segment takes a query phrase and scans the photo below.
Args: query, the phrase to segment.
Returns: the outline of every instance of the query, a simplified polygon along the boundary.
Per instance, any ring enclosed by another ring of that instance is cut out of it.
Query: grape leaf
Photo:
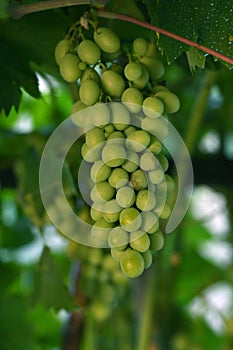
[[[49,308],[51,307],[55,309],[65,308],[69,308],[71,305],[71,297],[68,292],[68,288],[64,284],[62,273],[59,268],[52,255],[49,248],[45,246],[41,256],[40,260],[36,274],[35,280],[34,299],[35,302],[42,303],[45,307]]]
[[[232,0],[227,0],[223,3],[216,0],[203,1],[195,0],[191,1],[173,0],[165,0],[161,1],[153,0],[145,0],[145,1],[152,23],[162,28],[198,43],[226,56],[233,57],[233,46],[231,40],[233,31],[232,26],[232,18],[233,11]],[[189,46],[164,35],[159,36],[158,44],[162,52],[166,55],[168,63],[171,63],[181,55],[183,51],[187,50]],[[200,51],[200,56],[205,56],[205,53]],[[222,62],[229,67],[232,68],[230,64]],[[154,32],[154,38],[157,42],[157,37]]]

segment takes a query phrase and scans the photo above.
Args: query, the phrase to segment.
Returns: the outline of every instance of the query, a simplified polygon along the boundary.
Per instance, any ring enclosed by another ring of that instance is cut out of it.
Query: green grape
[[[121,97],[121,100],[124,104],[125,102],[127,107],[132,113],[136,113],[140,112],[142,103],[143,103],[143,96],[140,90],[136,89],[137,88],[129,87],[131,88],[127,88],[123,93]]]
[[[125,66],[124,70],[124,74],[126,78],[130,81],[133,81],[140,78],[142,74],[142,66],[139,64],[135,62],[130,62]]]
[[[145,171],[151,171],[157,169],[159,165],[158,160],[153,153],[149,152],[146,152],[142,154],[140,158],[140,168]]]
[[[167,122],[164,117],[163,119],[160,117],[159,117],[155,119],[147,117],[143,119],[141,125],[142,129],[147,131],[151,133],[155,136],[160,139],[165,139],[168,135],[168,129]]]
[[[151,91],[151,92],[154,96],[157,92],[162,91],[169,91],[168,88],[164,87],[166,86],[160,85],[154,85]]]
[[[123,253],[125,248],[123,249],[120,248],[124,247],[126,246],[119,246],[117,247],[111,248],[111,255],[114,260],[114,261],[119,262],[120,262],[120,259]],[[110,244],[108,240],[109,246]],[[110,233],[109,234],[110,236]]]
[[[104,147],[102,151],[102,159],[104,163],[111,167],[117,167],[121,165],[124,161],[126,158],[126,153],[125,149],[121,144],[117,144],[107,143]]]
[[[139,157],[137,153],[133,151],[127,151],[126,155],[126,159],[122,165],[122,168],[129,173],[133,172],[138,168],[139,164]]]
[[[111,115],[111,121],[114,126],[117,130],[123,130],[127,128],[130,124],[130,114],[127,108],[121,103],[113,103],[110,105]]]
[[[111,173],[111,168],[106,165],[102,160],[97,160],[93,165],[91,169],[91,177],[92,181],[96,183],[104,181],[109,178],[109,177]]]
[[[119,98],[120,98],[122,94],[125,89],[125,84],[124,80],[120,74],[112,70],[107,70],[103,72],[101,80],[102,86],[103,89],[105,93],[112,97]]]
[[[170,176],[167,174],[165,174],[165,179],[166,183],[167,191],[169,194],[174,192],[175,190],[175,183],[171,176]]]
[[[93,148],[89,148],[85,142],[82,146],[81,151],[82,156],[86,162],[91,162],[91,163],[96,161],[100,159],[101,159],[102,147],[102,145],[100,144]]]
[[[109,233],[113,227],[114,224],[109,222],[108,222],[102,218],[100,220],[96,221],[92,227],[91,232],[92,237],[98,241],[99,241],[100,244],[107,244],[108,237]]]
[[[84,70],[82,77],[81,78],[81,83],[83,83],[85,81],[91,80],[95,81],[99,86],[100,84],[100,77],[99,75],[94,68],[88,67]]]
[[[113,283],[115,283],[118,288],[118,296],[119,294],[124,296],[124,289],[128,284],[128,278],[123,274],[121,270],[118,269],[117,271],[116,269],[112,275],[112,279]],[[119,261],[120,260],[116,261],[119,262]]]
[[[91,64],[96,64],[100,58],[101,52],[100,54],[100,50],[97,44],[91,40],[85,39],[87,40],[83,40],[78,46],[77,49],[78,55],[82,61],[88,64],[93,65]]]
[[[103,218],[108,222],[114,222],[118,221],[120,212],[122,209],[117,202],[116,199],[113,199],[108,201],[104,204],[104,208]]]
[[[149,179],[152,184],[160,184],[163,180],[164,182],[164,173],[162,169],[160,168],[156,169],[152,171],[149,171],[148,174]]]
[[[121,188],[121,187],[126,185],[128,183],[129,177],[127,171],[121,168],[114,168],[111,173],[108,180],[111,186],[117,189]]]
[[[86,143],[89,148],[93,148],[98,145],[104,142],[105,141],[105,137],[104,133],[102,129],[95,127],[97,128],[92,128],[91,130],[87,131],[85,135],[85,139]]]
[[[72,120],[78,127],[83,128],[83,121],[85,120],[84,118],[86,113],[85,112],[77,113],[79,112],[86,109],[87,107],[80,99],[73,104],[71,111],[71,116]]]
[[[99,27],[94,33],[94,39],[97,44],[100,48],[101,50],[107,53],[114,53],[120,50],[120,40],[118,36],[110,29],[106,27]]]
[[[116,248],[121,251],[125,249],[126,248],[129,241],[128,233],[121,227],[120,226],[116,226],[109,232],[108,239],[108,243],[111,248]]]
[[[164,74],[165,73],[165,69],[163,63],[158,59],[154,57],[145,55],[140,61],[147,69],[149,73],[150,79],[153,81],[160,79]]]
[[[95,184],[91,191],[91,193],[90,195],[93,202],[99,203],[103,202],[108,201],[114,197],[115,192],[114,188],[107,182],[105,181]]]
[[[153,209],[155,207],[156,203],[156,199],[154,193],[151,191],[146,189],[144,190],[140,190],[137,195],[136,202],[136,204],[137,208],[143,211],[149,211]]]
[[[141,215],[137,209],[132,207],[128,208],[126,208],[121,211],[119,219],[120,224],[126,231],[131,232],[139,229],[142,223],[142,219]]]
[[[158,156],[158,160],[164,172],[166,172],[168,170],[169,164],[168,160],[163,154],[159,154]]]
[[[134,126],[131,126],[127,127],[124,131],[126,137],[132,133],[133,132],[137,130]]]
[[[93,110],[92,121],[94,126],[101,127],[102,127],[109,124],[110,120],[110,111],[108,107],[105,103],[98,102],[95,106]]]
[[[154,212],[149,211],[145,212],[146,211],[142,212],[141,211],[142,221],[141,229],[143,230],[149,234],[156,232],[159,228],[159,220],[157,216]]]
[[[87,64],[84,62],[80,62],[79,65],[79,69],[83,71],[85,71],[86,67],[87,69]]]
[[[150,135],[150,143],[148,147],[148,150],[152,152],[153,154],[158,155],[162,150],[163,146],[161,142],[161,141],[158,140],[154,135]]]
[[[164,237],[163,233],[159,230],[157,232],[152,234],[149,236],[150,240],[150,249],[153,250],[159,250],[163,248],[164,244]]]
[[[148,184],[147,178],[145,174],[141,169],[138,169],[131,173],[130,180],[130,182],[134,189],[137,191],[141,190],[146,188]]]
[[[89,251],[88,258],[88,263],[89,263],[93,265],[101,265],[103,260],[103,255],[102,250],[98,249],[99,248],[89,247],[90,253]]]
[[[104,129],[106,133],[107,132],[109,134],[110,134],[115,131],[115,129],[113,125],[111,124],[107,124],[109,125],[106,125]]]
[[[145,265],[144,264],[144,260],[141,254],[138,252],[132,249],[126,249],[128,250],[124,251],[120,259],[120,264],[122,271],[126,276],[131,278],[135,278],[139,276],[143,273]]]
[[[136,55],[143,56],[147,53],[148,48],[149,44],[148,46],[148,41],[146,39],[138,37],[139,38],[135,38],[132,45],[133,51]]]
[[[132,151],[139,152],[143,151],[149,144],[150,142],[150,136],[147,131],[141,130],[137,130],[129,135],[126,140],[126,145],[127,149]]]
[[[148,44],[148,49],[145,55],[145,56],[150,57],[155,57],[153,58],[157,57],[157,47],[154,43],[150,42]]]
[[[78,57],[74,54],[70,53],[66,53],[61,59],[59,64],[60,72],[61,75],[64,80],[70,83],[74,83],[75,82],[81,77],[82,73],[82,72],[79,68],[79,63],[80,61]]]
[[[95,221],[96,221],[100,220],[103,216],[104,207],[104,203],[93,203],[91,208],[90,211],[91,218]]]
[[[94,105],[98,100],[100,95],[100,90],[98,84],[93,80],[87,80],[83,82],[82,82],[80,86],[79,93],[81,101],[88,106]]]
[[[152,264],[153,260],[153,258],[152,254],[150,250],[146,250],[148,251],[142,253],[142,256],[144,260],[145,268],[145,269],[149,268]]]
[[[142,106],[143,110],[143,111],[147,117],[152,118],[156,118],[162,115],[162,114],[164,110],[164,106],[160,99],[159,99],[155,97],[147,97],[143,102]]]
[[[125,142],[125,136],[122,132],[118,131],[113,131],[108,137],[108,141],[109,141],[111,140],[111,144],[115,143],[124,146]]]
[[[141,64],[142,68],[142,75],[137,79],[133,81],[133,87],[137,88],[141,90],[144,90],[148,84],[149,82],[149,73],[146,67],[142,65]]]
[[[135,193],[133,188],[128,186],[124,186],[119,189],[118,190],[116,194],[116,200],[119,205],[124,208],[129,207],[131,207],[135,201],[136,197]]]
[[[177,112],[180,108],[180,101],[178,97],[173,93],[169,91],[158,91],[160,92],[156,93],[155,97],[161,99],[164,105],[164,109],[166,113],[173,113]]]
[[[110,316],[111,315],[111,311],[108,304],[106,304],[102,301],[98,300],[93,300],[95,301],[91,303],[90,308],[89,310],[90,314],[96,322],[103,322],[107,320]]]
[[[105,271],[110,273],[111,275],[117,268],[118,270],[118,264],[116,264],[116,263],[112,258],[110,254],[108,253],[109,254],[104,254],[102,261],[102,269]],[[111,228],[111,230],[110,233],[112,230]]]
[[[149,249],[150,245],[150,241],[149,237],[144,231],[140,230],[129,233],[131,234],[130,235],[130,246],[135,250],[142,253],[142,252],[146,252]]]
[[[165,203],[161,211],[161,208],[155,208],[154,211],[157,215],[159,215],[161,219],[168,219],[171,213],[171,209],[168,203]]]
[[[99,294],[98,294],[102,301],[106,304],[111,306],[111,305],[115,300],[117,297],[115,288],[116,287],[109,283],[104,283],[104,285],[101,285],[99,290]],[[116,262],[111,258],[113,257],[109,256],[112,261],[114,264],[115,266]],[[106,268],[107,267],[111,265],[106,264]],[[105,266],[105,264],[103,268],[104,270]]]
[[[70,43],[68,39],[61,39],[57,44],[55,48],[55,60],[58,65],[60,65],[61,60],[69,50],[70,47]]]

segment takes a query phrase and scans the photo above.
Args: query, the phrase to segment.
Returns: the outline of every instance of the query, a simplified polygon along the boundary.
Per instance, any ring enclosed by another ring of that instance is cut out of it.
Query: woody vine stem
[[[126,21],[143,27],[172,38],[183,43],[196,48],[209,54],[215,56],[215,57],[233,65],[233,59],[202,45],[199,44],[188,39],[151,24],[126,15],[116,13],[108,12],[102,9],[100,10],[96,10],[95,12],[98,17],[120,20]],[[90,0],[52,0],[42,1],[30,4],[22,5],[16,5],[11,7],[10,10],[11,16],[15,19],[20,19],[25,15],[31,13],[57,8],[64,7],[79,5],[93,5],[93,2]],[[100,0],[95,3],[96,6],[101,8],[101,7],[106,1]]]

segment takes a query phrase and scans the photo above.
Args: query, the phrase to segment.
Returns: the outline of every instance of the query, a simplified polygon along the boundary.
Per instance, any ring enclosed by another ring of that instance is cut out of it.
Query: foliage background
[[[132,24],[117,20],[100,19],[100,23],[112,27],[125,42],[139,35],[158,42],[166,68],[165,80],[169,88],[179,96],[182,102],[181,110],[170,118],[184,139],[192,157],[195,179],[195,186],[191,206],[181,225],[171,234],[166,237],[166,245],[158,255],[151,269],[138,279],[129,283],[129,289],[123,300],[118,301],[109,319],[105,322],[84,323],[79,297],[75,291],[76,259],[67,253],[68,241],[57,232],[47,221],[40,198],[38,183],[38,171],[41,152],[50,134],[70,113],[74,89],[61,81],[54,59],[54,49],[56,44],[65,34],[68,28],[89,7],[85,5],[52,10],[28,15],[18,20],[11,18],[6,0],[0,4],[0,62],[1,68],[0,91],[0,252],[0,348],[4,350],[26,349],[97,349],[100,341],[102,349],[132,349],[132,343],[137,349],[145,350],[144,341],[149,337],[148,349],[185,350],[230,350],[233,346],[233,194],[232,172],[233,154],[233,109],[232,90],[233,72],[229,65],[166,36],[158,36],[148,30]],[[229,57],[233,57],[232,37],[233,33],[232,1],[181,1],[177,0],[155,1],[111,1],[106,4],[107,11],[124,14],[147,21],[213,49]],[[72,197],[76,192],[72,177],[72,167],[67,166],[65,186],[67,196]],[[89,339],[88,333],[94,335],[94,340]],[[17,5],[22,2],[14,1],[10,4]],[[80,345],[84,333],[85,343]],[[124,340],[118,345],[119,337]]]

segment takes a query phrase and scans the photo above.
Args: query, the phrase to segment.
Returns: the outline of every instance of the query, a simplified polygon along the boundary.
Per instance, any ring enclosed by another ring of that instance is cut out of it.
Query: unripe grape
[[[133,81],[133,85],[134,87],[139,89],[142,90],[148,85],[149,81],[149,73],[147,69],[147,68],[142,65],[141,64],[142,68],[142,73],[140,77],[140,78],[137,79]]]
[[[142,255],[138,252],[132,249],[126,249],[128,250],[124,251],[120,259],[120,265],[123,272],[126,276],[133,278],[135,278],[139,276],[143,273],[145,265],[144,266],[144,261]]]
[[[143,110],[143,111],[147,117],[152,118],[156,118],[162,115],[162,114],[164,110],[164,106],[160,99],[159,99],[155,97],[147,97],[143,102],[142,106]]]
[[[116,200],[117,199],[113,199],[108,201],[104,204],[104,208],[103,218],[108,222],[114,222],[118,221],[119,215],[122,208],[119,205]]]
[[[117,246],[118,247],[111,248],[111,255],[113,259],[117,262],[119,262],[122,255],[124,251],[125,247],[126,246],[122,246],[124,248],[122,249],[121,250],[121,246]],[[109,244],[110,246],[110,242],[108,242]],[[110,233],[109,234],[110,236]]]
[[[139,229],[142,223],[142,218],[139,212],[136,208],[130,207],[131,208],[126,208],[121,211],[119,219],[120,224],[126,231],[131,232],[132,232]]]
[[[146,211],[142,212],[141,211],[142,221],[141,229],[143,230],[149,234],[156,232],[159,228],[159,220],[157,216],[154,212],[149,211],[145,212]]]
[[[96,221],[92,227],[91,232],[92,237],[96,239],[101,244],[107,244],[108,237],[109,233],[113,227],[114,224],[109,222],[108,222],[102,218],[100,220]]]
[[[171,213],[171,209],[168,203],[165,203],[161,211],[161,208],[156,208],[155,207],[154,212],[159,215],[161,219],[168,219]]]
[[[92,128],[92,129],[87,131],[85,135],[86,136],[85,139],[86,143],[89,148],[93,148],[99,144],[103,143],[105,141],[105,137],[104,133],[102,129],[95,127],[97,128]]]
[[[104,181],[102,182],[96,183],[92,189],[91,194],[91,198],[93,202],[101,203],[102,202],[108,201],[114,197],[115,191],[114,189],[108,182]]]
[[[93,148],[89,148],[86,143],[84,143],[81,149],[81,154],[85,161],[90,162],[94,162],[100,159],[101,158],[102,146],[101,144]]]
[[[143,56],[147,53],[148,47],[148,41],[146,39],[142,38],[138,38],[140,37],[136,38],[135,38],[133,42],[132,49],[133,47],[133,51],[136,55]]]
[[[131,81],[133,81],[140,78],[142,74],[142,66],[139,64],[135,62],[131,62],[127,64],[124,69],[124,74],[127,79]]]
[[[111,167],[117,167],[119,166],[125,161],[126,157],[126,152],[123,146],[119,144],[111,144],[107,143],[107,145],[105,145],[102,151],[102,159],[104,163]]]
[[[137,152],[140,152],[145,149],[148,145],[150,141],[150,136],[147,131],[141,130],[137,130],[129,135],[126,140],[126,147],[130,150]]]
[[[105,103],[98,102],[95,106],[93,110],[92,121],[94,126],[102,127],[109,124],[110,120],[110,111],[108,107]]]
[[[159,164],[158,160],[153,153],[149,152],[146,152],[142,154],[140,158],[140,168],[145,171],[151,171],[156,169],[157,167],[158,169]]]
[[[156,202],[156,199],[154,193],[151,191],[146,189],[144,190],[140,190],[137,195],[136,202],[136,204],[137,208],[143,211],[148,211],[152,210],[155,206]]]
[[[116,200],[119,205],[124,208],[129,207],[130,207],[134,204],[136,196],[133,188],[128,186],[124,186],[119,189],[118,190],[116,194]]]
[[[168,88],[163,85],[157,85],[153,86],[153,87],[151,91],[152,94],[155,95],[160,91],[169,91]]]
[[[160,184],[163,180],[164,182],[164,173],[162,169],[160,168],[156,169],[152,171],[149,171],[148,175],[149,179],[152,184]]]
[[[101,80],[102,84],[102,89],[103,87],[104,92],[112,97],[118,98],[121,97],[122,94],[125,88],[125,83],[121,75],[118,73],[112,70],[107,70],[103,72]]]
[[[100,220],[103,216],[103,213],[104,203],[93,203],[91,208],[90,211],[91,218],[95,221],[96,221]]]
[[[122,167],[123,169],[129,173],[133,172],[138,168],[139,164],[139,157],[137,153],[133,151],[127,151],[126,156],[126,160],[123,162]]]
[[[160,230],[159,229],[156,233],[152,234],[149,236],[150,240],[150,249],[153,250],[159,250],[163,248],[164,244],[164,236]]]
[[[111,168],[106,165],[102,160],[97,160],[93,165],[91,169],[91,178],[94,183],[95,181],[95,183],[104,181],[109,178],[109,177],[111,173]]]
[[[120,40],[118,36],[110,29],[105,27],[99,27],[94,33],[94,39],[96,43],[97,43],[101,50],[107,53],[113,53],[117,52],[120,48]]]
[[[130,245],[131,247],[139,252],[145,252],[149,249],[150,245],[150,241],[149,237],[144,231],[140,230],[129,233],[131,234],[130,235]]]
[[[116,226],[109,232],[108,239],[108,243],[111,248],[118,248],[118,250],[124,250],[126,247],[129,241],[128,233],[121,227],[120,226]]]
[[[151,133],[155,136],[160,139],[165,139],[168,135],[168,128],[167,123],[164,118],[159,117],[155,119],[147,117],[143,119],[141,125],[142,129],[143,129]]]
[[[157,93],[156,93],[155,97],[161,99],[164,105],[164,109],[166,113],[174,113],[178,111],[180,107],[180,101],[178,97],[173,93],[169,91],[161,91]]]
[[[110,141],[112,145],[114,143],[119,144],[123,146],[125,143],[125,136],[122,132],[118,131],[113,131],[108,137],[108,141]]]
[[[132,133],[133,132],[137,130],[134,126],[131,126],[127,127],[124,131],[124,132],[126,136],[126,137]]]
[[[141,190],[146,188],[148,184],[147,178],[144,172],[140,169],[137,170],[133,172],[132,173],[130,177],[130,182],[134,189],[137,191]]]
[[[83,81],[91,80],[95,81],[99,86],[100,84],[100,77],[99,75],[94,68],[88,67],[84,70],[82,77],[81,78],[81,83],[85,82]]]
[[[113,169],[111,174],[108,180],[111,186],[118,189],[119,188],[126,185],[128,182],[129,177],[127,171],[121,168],[117,168]]]
[[[137,88],[130,87],[124,91],[121,97],[121,101],[124,103],[126,103],[127,108],[133,113],[137,113],[141,110],[141,106],[143,102],[143,96],[140,90],[136,89]]]
[[[86,109],[87,107],[80,99],[73,104],[71,111],[72,122],[79,126],[77,127],[83,128],[83,121],[85,121],[85,113],[77,113],[80,112],[82,110]]]
[[[111,124],[107,124],[109,125],[106,125],[104,129],[106,133],[110,134],[115,131],[115,129],[113,125]]]
[[[79,69],[83,71],[85,71],[86,67],[87,69],[87,64],[84,62],[80,62],[79,65]]]
[[[150,267],[153,261],[153,257],[151,252],[152,251],[148,250],[147,251],[142,253],[142,256],[144,260],[145,268],[146,269]]]
[[[168,169],[169,165],[168,159],[162,154],[159,154],[158,156],[158,160],[160,164],[160,165],[162,168],[165,173]]]
[[[58,65],[60,65],[61,60],[69,50],[70,47],[70,43],[68,39],[61,39],[57,44],[55,48],[55,60]]]
[[[95,300],[90,306],[90,311],[89,309],[90,314],[95,321],[96,319],[96,322],[103,322],[107,320],[111,314],[110,309],[108,304],[106,304],[99,300]]]
[[[154,135],[150,135],[150,143],[148,147],[148,150],[152,152],[153,154],[158,155],[162,150],[163,146],[161,142],[161,141],[158,140]]]
[[[80,86],[79,93],[81,101],[88,106],[90,106],[94,104],[98,101],[100,94],[100,90],[98,84],[93,80],[87,80],[83,82],[82,82]]]
[[[79,44],[77,49],[78,55],[82,61],[87,63],[88,64],[96,64],[100,58],[101,52],[100,54],[100,50],[97,44],[91,40],[85,39],[87,40],[84,40]]]
[[[115,102],[117,103],[113,103],[110,105],[111,115],[111,121],[116,129],[119,130],[123,130],[127,128],[130,123],[130,114],[128,110],[125,106],[124,104]]]
[[[165,73],[165,69],[163,63],[158,59],[154,57],[150,56],[144,56],[140,61],[148,70],[150,78],[152,81],[160,79],[164,74]]]
[[[71,83],[75,82],[81,77],[82,73],[82,72],[79,68],[79,63],[80,61],[78,57],[74,54],[70,53],[67,53],[61,58],[59,67],[60,69],[60,73],[63,79],[68,82]]]

